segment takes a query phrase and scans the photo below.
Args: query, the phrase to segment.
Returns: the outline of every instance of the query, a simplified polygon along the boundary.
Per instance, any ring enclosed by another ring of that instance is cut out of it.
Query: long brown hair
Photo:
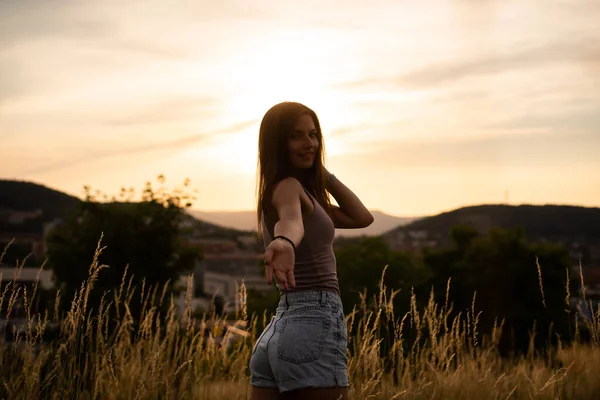
[[[319,121],[316,113],[305,105],[295,102],[282,102],[269,109],[262,119],[259,132],[256,197],[257,205],[257,218],[258,236],[262,241],[262,222],[271,200],[274,185],[283,179],[292,175],[292,166],[289,155],[288,144],[289,135],[302,115],[308,115],[312,118],[316,128],[319,145],[316,151],[314,164],[308,169],[306,181],[302,183],[313,196],[318,200],[319,204],[327,210],[331,208],[330,198],[326,190],[326,180],[324,164],[325,156],[324,142]]]

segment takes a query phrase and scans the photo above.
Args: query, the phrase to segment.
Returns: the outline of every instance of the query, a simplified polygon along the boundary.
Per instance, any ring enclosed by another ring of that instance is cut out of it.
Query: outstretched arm
[[[349,229],[363,228],[368,226],[373,222],[374,218],[370,212],[353,192],[332,174],[325,170],[327,178],[327,190],[335,199],[340,207],[334,206],[329,214],[336,228]]]
[[[271,203],[276,208],[278,215],[278,220],[274,228],[274,237],[283,236],[288,239],[275,239],[269,244],[265,250],[266,273],[267,283],[271,284],[273,274],[279,283],[287,290],[288,286],[295,287],[294,271],[295,257],[294,247],[298,246],[302,240],[304,235],[304,228],[302,218],[300,198],[300,192],[303,190],[301,185],[295,178],[286,178],[276,185]]]
[[[278,215],[278,220],[274,227],[274,236],[283,235],[290,239],[294,244],[297,247],[303,239],[304,231],[301,208],[300,193],[303,190],[301,184],[294,178],[286,178],[277,184],[274,190],[272,201],[272,205],[276,208]]]

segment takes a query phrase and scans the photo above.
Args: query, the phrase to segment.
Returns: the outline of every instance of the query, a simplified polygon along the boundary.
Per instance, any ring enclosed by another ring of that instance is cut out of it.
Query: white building
[[[49,270],[42,270],[37,267],[25,267],[21,268],[9,267],[4,265],[0,265],[0,284],[4,287],[9,282],[13,282],[23,284],[28,284],[32,285],[39,279],[38,286],[45,289],[49,289],[53,287],[53,273]]]
[[[237,308],[241,309],[242,305],[239,296],[242,284],[248,289],[252,288],[259,291],[268,291],[273,290],[272,286],[267,285],[263,272],[262,265],[264,254],[238,251],[232,253],[206,254],[201,262],[195,268],[192,281],[187,275],[180,278],[180,286],[184,291],[177,300],[177,305],[182,312],[185,308],[186,296],[185,292],[189,285],[192,297],[189,301],[192,309],[200,308],[205,310],[209,309],[213,298],[218,297],[225,302],[225,311],[233,311]],[[195,297],[198,288],[205,294],[202,298]]]

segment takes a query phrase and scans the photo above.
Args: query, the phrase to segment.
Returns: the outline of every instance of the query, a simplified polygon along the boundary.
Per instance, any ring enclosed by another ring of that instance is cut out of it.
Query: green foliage
[[[195,261],[201,256],[197,251],[181,247],[180,223],[185,214],[185,209],[190,206],[193,197],[179,188],[171,192],[163,187],[154,189],[149,181],[141,194],[141,202],[132,202],[134,191],[123,189],[120,196],[109,202],[102,202],[86,188],[86,199],[82,202],[73,216],[50,232],[47,239],[49,266],[53,271],[60,288],[68,298],[72,299],[88,276],[89,259],[95,252],[101,235],[103,248],[99,262],[108,266],[94,283],[97,289],[89,300],[90,307],[95,307],[100,302],[100,294],[108,290],[114,291],[121,285],[126,269],[128,276],[128,284],[136,285],[142,289],[167,285],[170,292],[177,293],[178,289],[174,285],[181,274],[192,271]],[[131,312],[135,315],[138,310],[137,302],[133,302]],[[159,176],[159,183],[164,183],[164,178]],[[62,304],[63,308],[69,308],[70,304]],[[189,186],[186,180],[184,188]]]
[[[342,301],[345,307],[361,302],[360,294],[365,291],[369,293],[379,293],[379,287],[383,271],[387,265],[387,269],[384,279],[384,285],[396,289],[405,289],[404,294],[409,295],[411,287],[421,285],[429,276],[429,271],[413,257],[408,254],[391,250],[389,246],[382,237],[366,237],[359,240],[357,244],[340,247],[336,252],[336,259],[338,267],[338,277]]]
[[[485,332],[492,331],[494,324],[504,321],[504,333],[500,349],[515,349],[525,351],[529,344],[529,333],[535,326],[541,335],[535,339],[538,346],[550,340],[555,342],[557,333],[564,340],[570,338],[568,305],[564,301],[566,294],[566,272],[569,267],[569,255],[566,248],[553,244],[531,244],[526,242],[522,229],[510,230],[492,229],[487,236],[477,236],[472,228],[458,226],[453,232],[455,247],[428,251],[424,252],[424,262],[433,270],[433,277],[427,284],[434,287],[437,301],[444,301],[446,297],[446,282],[451,279],[452,287],[449,299],[457,311],[471,308],[475,297],[475,310],[486,310],[480,314],[480,329]]]
[[[485,236],[470,225],[456,225],[450,229],[453,245],[434,249],[424,249],[420,258],[392,250],[381,237],[364,238],[357,242],[338,248],[336,255],[342,300],[346,306],[366,300],[365,307],[370,308],[378,299],[361,298],[361,292],[380,293],[379,283],[384,267],[388,265],[383,284],[393,290],[398,290],[393,302],[396,314],[401,316],[412,311],[407,308],[412,293],[425,300],[433,287],[434,300],[439,304],[447,304],[452,309],[451,316],[470,311],[472,318],[479,318],[479,328],[483,334],[490,334],[495,326],[503,322],[504,334],[498,348],[503,351],[526,351],[529,345],[530,333],[534,328],[538,333],[533,344],[539,347],[559,340],[568,341],[572,339],[572,317],[566,300],[567,271],[570,263],[567,249],[557,244],[527,242],[522,229],[504,230],[495,227]],[[480,315],[478,310],[485,310]]]

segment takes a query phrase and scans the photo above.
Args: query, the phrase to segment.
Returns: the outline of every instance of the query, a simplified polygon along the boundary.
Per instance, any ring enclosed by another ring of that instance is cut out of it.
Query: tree
[[[410,300],[413,287],[420,287],[428,280],[430,273],[428,269],[410,254],[392,250],[383,237],[378,236],[349,241],[339,246],[336,251],[336,258],[341,298],[346,314],[350,313],[356,305],[359,315],[353,319],[354,325],[348,327],[355,332],[358,328],[360,321],[365,319],[369,313],[382,311],[379,318],[372,318],[370,323],[378,325],[371,327],[378,331],[378,335],[382,338],[379,348],[380,356],[386,359],[384,368],[389,371],[397,366],[395,358],[388,357],[396,339],[396,333],[394,327],[410,309]],[[386,296],[390,296],[390,293],[395,292],[395,296],[392,302],[393,311],[387,308],[390,298],[383,297],[380,289],[382,284],[386,287]],[[361,294],[368,295],[362,304]],[[383,307],[385,302],[385,313]]]
[[[151,287],[159,287],[158,298],[164,286],[167,294],[177,293],[179,289],[175,285],[180,275],[192,271],[195,261],[200,258],[199,252],[183,247],[180,232],[180,224],[194,197],[185,191],[190,183],[186,180],[183,189],[176,189],[171,192],[162,186],[155,190],[148,181],[141,195],[141,201],[133,202],[134,190],[123,188],[119,197],[109,198],[100,194],[92,195],[90,188],[86,187],[86,197],[72,216],[52,230],[47,237],[48,263],[62,292],[61,308],[68,309],[73,298],[88,277],[89,268],[101,237],[102,250],[98,262],[109,266],[99,272],[94,288],[88,299],[87,307],[97,309],[104,291],[116,291],[120,286],[127,268],[127,286],[135,287],[138,293],[135,298],[144,290],[144,296],[149,297]],[[141,301],[130,301],[129,308],[134,318],[140,314]],[[164,185],[164,177],[158,176],[159,183]],[[111,294],[107,300],[115,299]],[[100,202],[99,195],[105,200]]]
[[[380,237],[367,237],[360,239],[357,243],[339,247],[336,252],[336,258],[341,297],[346,313],[350,312],[354,306],[360,303],[360,294],[366,290],[369,297],[379,294],[379,288],[384,268],[387,267],[383,282],[389,289],[401,289],[404,295],[397,297],[399,303],[407,309],[411,287],[418,285],[429,277],[429,271],[409,255],[401,252],[393,251],[384,239]]]
[[[491,230],[486,237],[478,235],[470,228],[458,227],[452,231],[455,247],[424,251],[424,261],[435,274],[427,284],[435,287],[436,301],[443,302],[446,295],[446,286],[442,284],[450,278],[452,283],[449,299],[453,303],[455,312],[470,310],[475,294],[475,314],[481,311],[479,329],[480,333],[489,333],[495,322],[505,321],[500,346],[502,351],[527,351],[530,331],[536,329],[535,345],[540,346],[547,344],[549,331],[552,327],[552,341],[556,340],[556,333],[564,340],[569,338],[569,314],[565,312],[566,282],[566,271],[569,266],[568,250],[560,245],[527,242],[521,229],[505,230],[497,228]]]

